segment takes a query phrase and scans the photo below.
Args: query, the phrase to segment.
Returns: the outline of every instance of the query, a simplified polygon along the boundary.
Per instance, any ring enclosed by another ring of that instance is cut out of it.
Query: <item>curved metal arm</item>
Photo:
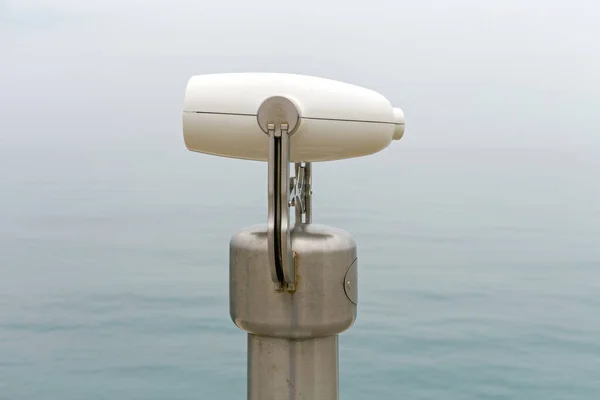
[[[268,124],[269,146],[269,159],[268,163],[269,177],[268,188],[269,194],[268,201],[269,205],[268,212],[268,246],[271,268],[272,279],[277,284],[277,290],[295,291],[295,271],[293,257],[291,248],[289,208],[289,144],[288,123],[283,123],[278,126],[274,124]]]
[[[295,163],[295,177],[290,179],[289,165],[290,161],[290,143],[291,137],[298,127],[301,119],[297,106],[288,98],[276,96],[266,99],[261,105],[257,114],[258,123],[261,128],[268,136],[269,143],[268,176],[268,243],[269,259],[271,266],[271,276],[276,285],[277,290],[295,292],[295,275],[294,254],[291,247],[290,218],[289,207],[295,206],[296,224],[311,223],[311,168],[310,163]]]
[[[268,176],[268,248],[272,279],[275,283],[277,290],[295,292],[295,268],[291,245],[289,208],[290,204],[289,173],[290,137],[296,130],[300,123],[300,116],[297,105],[290,99],[280,96],[275,96],[266,99],[259,108],[257,114],[257,122],[261,129],[268,135],[269,141]]]

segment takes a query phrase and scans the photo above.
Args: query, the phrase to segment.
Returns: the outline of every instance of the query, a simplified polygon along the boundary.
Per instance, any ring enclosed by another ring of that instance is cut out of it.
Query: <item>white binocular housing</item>
[[[394,140],[400,139],[404,133],[405,122],[403,110],[393,107],[385,97],[374,91],[357,86],[332,80],[302,75],[267,73],[227,73],[194,76],[189,80],[186,90],[183,115],[183,129],[185,146],[192,151],[234,158],[267,161],[269,157],[269,138],[259,124],[258,111],[265,100],[276,95],[291,100],[296,109],[297,121],[289,121],[295,128],[290,137],[290,162],[315,162],[351,158],[373,154],[385,148]]]

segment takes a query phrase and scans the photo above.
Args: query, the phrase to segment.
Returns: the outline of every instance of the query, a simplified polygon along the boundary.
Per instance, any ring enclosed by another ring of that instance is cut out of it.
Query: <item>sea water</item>
[[[486,399],[595,400],[600,398],[600,163],[592,151],[530,149],[412,149],[399,146],[369,158],[314,165],[314,221],[346,229],[356,237],[359,254],[359,305],[357,323],[340,337],[340,399],[402,399],[479,400]],[[249,225],[266,222],[266,164],[191,154],[180,148],[157,149],[153,152],[127,152],[114,149],[3,154],[0,203],[0,400],[138,400],[245,399],[246,337],[230,320],[228,312],[228,240],[234,232]]]

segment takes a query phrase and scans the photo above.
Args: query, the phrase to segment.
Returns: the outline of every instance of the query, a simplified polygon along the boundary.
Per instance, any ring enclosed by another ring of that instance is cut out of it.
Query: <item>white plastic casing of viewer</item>
[[[183,123],[184,140],[188,150],[227,157],[268,161],[269,138],[261,129],[256,119],[260,105],[269,97],[284,96],[296,103],[300,117],[299,126],[290,139],[290,162],[311,162],[344,159],[372,154],[386,148],[393,139],[399,140],[403,135],[405,120],[401,109],[392,107],[389,101],[379,93],[357,86],[327,79],[302,75],[265,73],[229,73],[193,76],[188,83],[184,102]]]

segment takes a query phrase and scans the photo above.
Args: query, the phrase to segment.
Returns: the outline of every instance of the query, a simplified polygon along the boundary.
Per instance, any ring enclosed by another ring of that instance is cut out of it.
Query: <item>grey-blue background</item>
[[[407,136],[381,153],[367,158],[315,165],[315,220],[350,230],[358,240],[360,259],[360,302],[358,323],[341,337],[341,399],[403,398],[412,399],[597,399],[600,395],[600,170],[597,111],[600,107],[600,53],[596,44],[598,7],[593,1],[550,2],[400,1],[301,3],[221,1],[217,4],[183,1],[106,1],[92,4],[71,0],[11,0],[0,4],[0,400],[155,399],[239,399],[245,396],[245,337],[229,320],[227,287],[228,239],[237,229],[266,220],[266,164],[223,159],[186,152],[180,132],[180,112],[185,83],[192,74],[229,71],[284,71],[324,76],[374,88],[406,111]]]

